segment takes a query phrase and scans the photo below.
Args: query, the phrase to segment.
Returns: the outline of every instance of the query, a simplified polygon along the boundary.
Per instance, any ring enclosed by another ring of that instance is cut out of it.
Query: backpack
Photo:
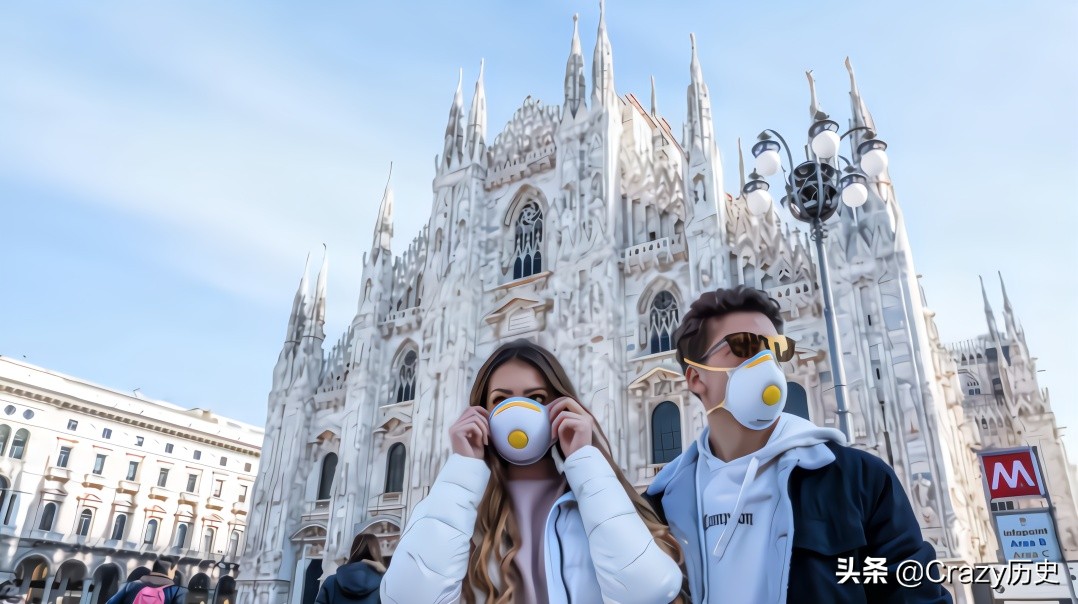
[[[154,587],[145,585],[137,591],[131,604],[169,604],[176,594],[174,590],[171,597],[167,594],[168,590],[177,587],[173,585]]]

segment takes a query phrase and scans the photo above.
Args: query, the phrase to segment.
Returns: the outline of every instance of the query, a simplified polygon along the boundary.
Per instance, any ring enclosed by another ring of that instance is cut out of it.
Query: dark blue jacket
[[[381,600],[379,590],[385,568],[379,564],[368,561],[358,561],[339,567],[334,575],[327,578],[323,583],[316,597],[315,604],[379,604]]]
[[[907,496],[891,467],[873,455],[832,442],[826,444],[835,460],[815,469],[794,467],[789,475],[788,490],[793,513],[793,542],[788,579],[788,602],[823,602],[839,604],[915,603],[950,604],[953,599],[943,587],[926,582],[916,589],[898,586],[894,572],[902,561],[914,559],[924,564],[936,559],[935,549],[923,540],[919,525]],[[645,496],[682,544],[689,568],[689,586],[696,603],[702,590],[701,559],[704,550],[696,536],[698,518],[688,516],[667,518],[664,507],[674,503],[682,510],[686,500],[696,502],[695,465],[700,455],[694,442],[674,463],[682,465],[675,472],[681,478],[665,479]],[[886,583],[838,582],[839,559],[853,558],[855,572],[859,572],[866,557],[887,559]]]

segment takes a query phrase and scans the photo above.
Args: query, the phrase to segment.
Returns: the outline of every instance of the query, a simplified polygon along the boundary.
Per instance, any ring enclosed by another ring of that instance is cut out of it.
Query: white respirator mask
[[[542,459],[553,444],[549,413],[547,407],[532,399],[521,397],[513,397],[502,401],[491,410],[489,417],[489,424],[492,442],[499,455],[512,464],[523,466],[530,465]]]
[[[725,407],[741,425],[753,430],[762,430],[771,426],[783,411],[787,396],[787,384],[785,376],[772,352],[768,350],[763,350],[734,368],[720,368],[701,364],[684,359],[688,365],[704,370],[729,372],[725,399],[707,414]]]

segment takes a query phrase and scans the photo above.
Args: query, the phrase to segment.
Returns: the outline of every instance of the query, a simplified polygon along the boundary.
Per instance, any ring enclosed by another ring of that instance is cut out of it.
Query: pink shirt
[[[544,545],[544,535],[547,518],[556,500],[566,492],[567,486],[564,476],[560,475],[544,479],[522,479],[505,481],[520,536],[520,549],[513,560],[521,577],[521,585],[516,586],[514,601],[523,604],[548,604],[548,597],[545,570]]]

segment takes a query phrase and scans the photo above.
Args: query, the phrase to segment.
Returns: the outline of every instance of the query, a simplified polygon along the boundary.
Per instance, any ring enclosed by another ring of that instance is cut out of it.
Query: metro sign
[[[990,501],[1009,498],[1044,495],[1044,490],[1036,458],[1032,448],[1026,448],[984,452],[980,453],[983,474]]]

